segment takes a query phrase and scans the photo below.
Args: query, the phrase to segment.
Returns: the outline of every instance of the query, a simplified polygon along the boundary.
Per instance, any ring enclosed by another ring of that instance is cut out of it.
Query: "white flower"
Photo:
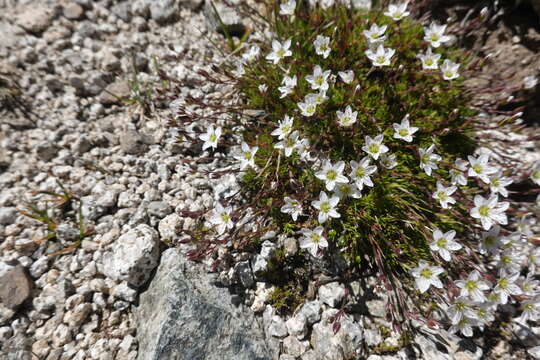
[[[442,282],[438,278],[439,275],[444,272],[443,268],[436,266],[430,266],[426,261],[422,260],[419,262],[419,266],[410,270],[411,275],[414,277],[416,286],[420,293],[423,293],[429,289],[432,285],[438,288],[442,288],[443,286]]]
[[[393,137],[397,139],[401,139],[407,142],[412,142],[413,140],[413,134],[418,131],[418,127],[411,127],[409,121],[409,115],[407,114],[402,121],[401,124],[394,123],[393,125],[395,132],[393,136]]]
[[[525,324],[529,321],[537,321],[540,317],[540,307],[538,296],[533,298],[522,302],[521,305],[523,311],[519,319],[521,323]]]
[[[389,154],[391,155],[386,154],[382,154],[379,160],[379,161],[382,166],[387,169],[393,169],[397,164],[396,155],[394,154]]]
[[[465,171],[466,171],[468,166],[468,162],[460,158],[457,158],[454,163],[454,167],[449,170],[449,171],[451,178],[451,183],[454,185],[460,185],[464,186],[467,185],[467,181]]]
[[[452,324],[457,324],[465,317],[471,318],[475,317],[474,311],[473,311],[471,302],[468,298],[460,296],[455,299],[453,303],[446,311],[447,314]]]
[[[347,127],[355,123],[357,119],[357,115],[358,113],[357,111],[353,112],[351,107],[352,106],[348,105],[345,110],[344,112],[339,111],[339,110],[336,112],[338,120],[338,123],[340,126]]]
[[[273,64],[277,64],[279,61],[285,57],[293,55],[292,54],[292,53],[289,49],[291,45],[291,41],[292,40],[288,39],[283,44],[276,40],[272,40],[272,52],[266,56],[266,59],[273,62]]]
[[[322,8],[323,9],[325,10],[334,5],[335,1],[336,0],[319,0],[319,3]]]
[[[287,115],[285,115],[284,119],[278,122],[278,128],[274,130],[271,134],[271,135],[276,136],[281,140],[288,136],[291,132],[293,128],[293,124],[294,118]]]
[[[516,224],[516,229],[519,233],[524,235],[527,237],[529,237],[533,235],[533,231],[532,231],[531,227],[535,225],[535,219],[533,218],[529,218],[528,215],[530,214],[526,214],[521,216],[520,215],[519,219]]]
[[[438,168],[437,162],[441,160],[441,157],[433,152],[435,148],[435,144],[433,144],[427,148],[419,148],[420,162],[420,166],[428,176],[431,176],[433,170]]]
[[[348,183],[348,178],[342,175],[342,174],[345,167],[345,163],[343,161],[339,161],[335,164],[333,164],[328,160],[324,162],[322,170],[314,174],[316,177],[324,181],[327,190],[332,191],[337,184],[341,184]]]
[[[285,156],[287,157],[291,156],[291,155],[295,148],[299,146],[299,132],[297,131],[293,131],[292,133],[287,136],[281,141],[274,145],[274,148],[279,149],[283,149]]]
[[[493,195],[486,199],[480,195],[475,195],[474,199],[474,203],[475,207],[471,209],[470,213],[473,218],[481,219],[480,220],[484,229],[484,230],[488,230],[492,227],[493,223],[497,223],[503,225],[507,225],[507,217],[504,213],[509,207],[509,202],[503,202],[499,203],[497,195]]]
[[[329,56],[331,49],[329,46],[330,38],[325,36],[319,35],[318,34],[314,42],[314,43],[316,54],[321,55],[322,55],[322,57],[326,59]]]
[[[294,0],[288,0],[288,1],[281,4],[280,6],[280,10],[279,14],[282,15],[293,15],[295,11],[296,7],[296,1]]]
[[[245,73],[244,65],[241,61],[237,61],[236,64],[236,69],[232,71],[233,75],[234,75],[239,78],[240,77],[244,75]]]
[[[366,37],[369,43],[370,42],[381,42],[385,40],[387,36],[383,36],[387,28],[387,24],[380,27],[375,24],[372,24],[369,30],[364,30],[363,33]]]
[[[328,98],[326,95],[326,91],[322,90],[321,89],[318,93],[310,94],[306,95],[306,99],[308,97],[313,97],[313,101],[318,105],[319,105],[326,101]]]
[[[512,249],[505,249],[500,255],[497,264],[500,273],[506,272],[507,273],[513,273],[521,271],[522,259],[518,253]]]
[[[310,117],[315,113],[317,105],[317,101],[316,97],[312,96],[308,96],[312,94],[308,94],[304,99],[304,102],[300,102],[297,104],[303,116]]]
[[[462,335],[466,337],[470,337],[473,335],[473,331],[472,327],[478,325],[478,323],[476,319],[465,317],[464,317],[456,324],[451,326],[448,331],[451,333],[461,332]]]
[[[206,133],[199,136],[199,140],[200,139],[204,141],[202,149],[205,150],[210,147],[214,148],[213,149],[217,148],[218,142],[220,137],[222,133],[222,131],[221,127],[213,128],[215,127],[211,124],[208,128]]]
[[[328,196],[324,191],[320,191],[319,200],[312,201],[312,206],[318,210],[319,209],[318,220],[321,224],[325,222],[330,218],[340,218],[340,215],[335,208],[339,202],[339,198],[337,196],[333,196],[329,199]]]
[[[300,239],[299,244],[300,248],[304,249],[308,249],[312,256],[317,257],[320,249],[328,247],[328,243],[325,237],[322,236],[323,231],[323,227],[319,226],[312,230],[304,228],[301,231],[304,237]]]
[[[504,276],[499,279],[493,291],[499,295],[501,300],[500,303],[502,305],[506,304],[510,295],[518,295],[522,294],[521,288],[515,283],[519,276],[519,273],[516,273]]]
[[[523,83],[524,89],[531,89],[535,88],[538,83],[538,79],[534,76],[528,76],[523,79]]]
[[[262,84],[258,86],[258,88],[261,94],[262,93],[266,93],[267,89],[268,91],[268,86],[266,84]]]
[[[352,183],[354,184],[338,184],[336,185],[334,194],[341,200],[346,199],[344,198],[350,197],[356,199],[361,198],[362,196],[361,192],[358,188],[356,184]]]
[[[344,83],[349,84],[354,80],[354,72],[351,70],[347,70],[349,71],[342,71],[338,72],[338,74],[341,79]]]
[[[282,82],[283,86],[277,88],[281,92],[281,94],[280,98],[283,98],[290,94],[296,86],[297,84],[297,76],[290,77],[286,75],[283,79]]]
[[[302,138],[299,142],[297,147],[297,151],[301,159],[305,161],[312,161],[315,160],[311,157],[310,152],[311,151],[309,139],[305,138]]]
[[[540,281],[534,279],[534,276],[532,272],[529,272],[526,278],[522,280],[521,285],[521,289],[524,295],[530,296],[534,296],[537,292],[537,288],[538,289],[540,285]]]
[[[531,179],[535,184],[540,185],[540,161],[538,161],[534,164],[530,177]]]
[[[457,78],[460,76],[458,72],[458,70],[460,66],[460,64],[455,63],[448,59],[445,59],[442,65],[441,66],[441,71],[443,75],[443,79],[446,80],[452,80]]]
[[[478,325],[483,332],[483,326],[491,322],[495,319],[493,312],[494,312],[493,305],[489,302],[482,303],[477,301],[474,305],[474,319],[478,321]]]
[[[363,151],[367,153],[376,160],[377,160],[379,156],[389,151],[388,147],[382,144],[383,138],[383,134],[379,134],[374,139],[369,136],[365,136],[365,144],[362,148]]]
[[[255,155],[258,150],[258,146],[251,147],[250,148],[248,144],[244,142],[241,145],[241,151],[233,157],[239,161],[240,161],[240,170],[242,170],[249,166],[253,168],[255,168]]]
[[[463,247],[458,243],[453,240],[456,234],[455,230],[451,230],[443,234],[438,228],[433,231],[433,241],[430,245],[430,249],[433,251],[437,251],[443,260],[450,262],[451,258],[450,251],[457,251]]]
[[[411,13],[406,10],[408,5],[408,1],[395,5],[396,4],[390,4],[388,8],[388,11],[383,14],[385,15],[392,18],[393,20],[398,21],[409,15]]]
[[[351,169],[350,178],[351,176],[351,181],[355,183],[359,190],[362,190],[364,185],[371,187],[373,187],[373,183],[371,179],[370,175],[377,171],[377,167],[374,165],[370,165],[370,158],[367,156],[358,162],[352,161],[350,163]]]
[[[486,232],[482,232],[481,236],[481,240],[479,248],[479,252],[482,254],[486,254],[490,253],[492,254],[496,253],[501,245],[500,236],[499,238],[500,230],[500,226],[495,224],[490,230]]]
[[[323,72],[320,66],[316,65],[314,68],[313,74],[311,75],[306,76],[306,81],[311,84],[311,88],[314,90],[322,89],[321,90],[325,91],[328,89],[329,85],[327,81],[328,77],[329,77],[331,73],[330,69]]]
[[[502,172],[500,169],[499,171],[490,177],[490,183],[489,183],[492,194],[500,194],[504,197],[508,197],[508,192],[506,188],[506,186],[507,186],[513,182],[513,180],[503,176]]]
[[[210,217],[209,222],[214,225],[217,225],[217,231],[219,235],[223,234],[226,230],[226,229],[230,229],[234,227],[234,224],[231,218],[232,208],[230,207],[223,208],[223,206],[219,203],[217,203],[213,211],[213,215]]]
[[[468,158],[470,165],[468,172],[468,176],[480,178],[484,183],[489,184],[490,182],[489,176],[497,172],[496,168],[488,164],[489,158],[489,154],[483,154],[476,158],[472,156],[468,156]]]
[[[434,70],[438,69],[438,61],[440,60],[441,56],[440,54],[434,54],[432,51],[431,46],[426,52],[425,54],[418,54],[417,57],[421,59],[422,64],[422,68],[425,70],[430,70],[430,69]]]
[[[260,48],[256,45],[254,45],[250,47],[242,56],[245,61],[250,62],[257,58],[258,57],[260,52]]]
[[[302,207],[301,203],[296,200],[286,196],[284,199],[285,203],[286,204],[281,207],[281,212],[288,214],[290,214],[293,220],[297,221],[298,216],[302,214]]]
[[[477,270],[473,270],[468,276],[467,280],[460,280],[454,281],[457,287],[461,288],[460,296],[468,296],[471,300],[481,302],[486,301],[486,297],[483,291],[490,289],[490,285],[485,281],[481,279],[481,275]]]
[[[432,47],[436,48],[440,46],[441,44],[450,40],[450,36],[444,35],[444,32],[447,26],[448,25],[439,25],[435,23],[431,23],[429,27],[424,27],[424,33],[425,35],[424,40],[430,43]]]
[[[457,187],[455,186],[446,187],[443,185],[438,181],[436,182],[437,190],[432,194],[433,198],[439,201],[441,206],[444,209],[446,209],[450,206],[447,204],[454,204],[456,203],[455,199],[451,196],[457,189]]]
[[[367,57],[371,60],[373,65],[378,67],[382,66],[386,66],[390,65],[390,61],[392,57],[395,53],[395,50],[390,48],[384,49],[383,45],[379,45],[375,52],[369,49],[365,52]]]

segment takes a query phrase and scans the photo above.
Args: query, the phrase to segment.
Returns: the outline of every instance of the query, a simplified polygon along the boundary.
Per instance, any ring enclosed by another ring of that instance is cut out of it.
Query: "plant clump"
[[[216,69],[234,85],[244,105],[230,110],[234,115],[230,125],[213,123],[192,138],[206,150],[219,151],[219,146],[240,135],[240,145],[234,152],[246,205],[234,209],[233,200],[226,204],[217,203],[208,218],[219,236],[229,233],[249,240],[236,243],[236,247],[261,239],[258,231],[269,230],[298,238],[300,253],[307,261],[333,261],[337,255],[347,263],[347,276],[375,270],[384,288],[390,291],[389,317],[397,324],[411,318],[427,320],[430,325],[441,322],[450,326],[452,331],[471,337],[473,327],[481,327],[491,322],[497,306],[522,296],[533,303],[524,319],[538,319],[537,283],[532,277],[536,260],[525,259],[522,250],[530,247],[530,230],[508,227],[508,213],[514,214],[506,187],[518,178],[490,146],[478,116],[481,109],[472,106],[472,95],[463,84],[463,80],[474,75],[481,67],[480,60],[452,45],[454,37],[447,25],[415,19],[413,8],[406,3],[392,4],[385,10],[360,11],[338,4],[310,7],[291,0],[273,8],[266,26],[273,39],[256,38],[244,46],[228,68]],[[255,230],[242,232],[240,224],[247,208],[251,209],[250,219],[265,218]],[[246,118],[244,109],[261,110],[259,116]],[[275,299],[280,307],[285,307],[299,296],[295,293],[292,300]],[[295,292],[286,284],[276,296]],[[504,120],[508,130],[516,116]],[[520,273],[527,264],[529,274],[526,278]],[[183,119],[189,118],[184,107],[179,112]],[[533,168],[530,179],[538,184]],[[536,290],[523,291],[526,285]]]

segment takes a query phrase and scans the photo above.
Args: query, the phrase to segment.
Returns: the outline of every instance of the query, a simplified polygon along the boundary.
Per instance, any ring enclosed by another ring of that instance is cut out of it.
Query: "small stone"
[[[162,241],[171,241],[175,239],[178,235],[182,229],[183,221],[181,217],[177,213],[172,213],[163,218],[159,223],[158,228]]]
[[[39,339],[32,344],[32,353],[39,357],[41,359],[45,359],[49,353],[50,349],[50,345],[49,345],[47,340],[45,339]]]
[[[13,331],[10,326],[2,326],[4,327],[0,327],[0,343],[2,343],[6,341],[13,336]]]
[[[59,148],[56,144],[49,142],[44,142],[39,144],[38,144],[35,149],[36,153],[37,156],[41,159],[45,161],[50,161],[51,160],[58,154]]]
[[[84,14],[84,10],[79,4],[72,2],[66,5],[65,5],[63,10],[63,14],[67,19],[72,20],[78,20],[82,18]]]
[[[122,102],[121,98],[122,99],[127,98],[131,95],[131,90],[129,84],[126,80],[117,80],[106,87],[101,93],[99,97],[101,104],[107,105],[118,104]]]
[[[49,312],[55,308],[56,300],[53,296],[43,296],[43,295],[33,299],[33,305],[36,311],[43,313]]]
[[[255,297],[251,306],[252,312],[253,310],[256,314],[265,310],[265,304],[269,297],[272,291],[271,287],[267,286],[267,284],[263,282],[257,282],[256,285]]]
[[[321,302],[317,300],[314,301],[308,302],[307,302],[303,305],[298,314],[302,314],[305,318],[306,319],[308,324],[311,325],[321,320]]]
[[[123,152],[127,154],[139,154],[145,152],[147,148],[146,144],[145,144],[142,136],[135,130],[127,130],[121,135],[120,140],[120,145]]]
[[[53,344],[57,347],[60,347],[68,343],[72,340],[72,335],[71,331],[66,325],[60,324],[53,333],[52,336],[52,340]]]
[[[151,2],[149,7],[150,13],[151,18],[159,24],[164,25],[173,21],[177,18],[179,12],[179,8],[176,0],[156,0]]]
[[[137,291],[129,287],[127,283],[123,282],[113,288],[111,292],[111,295],[117,298],[130,302],[135,302],[137,295]]]
[[[173,211],[173,208],[165,202],[161,201],[153,201],[148,204],[148,214],[156,216],[160,218],[163,218],[168,215]]]
[[[320,300],[324,303],[331,307],[336,307],[340,305],[345,295],[345,288],[337,282],[331,282],[333,283],[326,284],[320,287],[318,292]]]
[[[285,323],[282,318],[277,315],[273,315],[272,318],[269,328],[269,333],[270,335],[275,337],[282,338],[286,337],[288,335],[288,331],[286,326]]]
[[[76,226],[75,224],[67,223],[62,223],[57,226],[56,231],[56,238],[65,244],[66,243],[70,243],[74,241],[79,240],[80,235],[80,231]]]
[[[263,275],[267,268],[270,259],[276,249],[276,245],[270,241],[267,240],[262,243],[260,254],[256,258],[252,266],[253,272],[256,277]]]
[[[67,312],[64,316],[64,323],[68,324],[70,329],[78,329],[84,322],[92,310],[92,305],[88,303],[78,304],[72,311]]]
[[[38,5],[32,5],[24,9],[16,18],[17,24],[29,32],[34,33],[40,33],[47,29],[51,24],[55,14],[54,13],[52,8],[50,7]]]
[[[14,223],[16,219],[18,213],[16,208],[14,207],[0,207],[0,225],[9,225]]]
[[[234,277],[239,280],[242,285],[246,288],[250,288],[252,287],[254,283],[254,279],[249,262],[250,261],[242,261],[237,263],[234,267]]]
[[[27,275],[23,266],[19,265],[13,266],[0,262],[0,285],[0,303],[5,307],[11,310],[14,310],[26,300],[28,299],[31,293],[32,283]]]
[[[286,321],[286,324],[289,334],[293,335],[299,338],[303,338],[306,334],[307,330],[307,320],[304,314],[300,313],[299,313]]]
[[[283,249],[286,257],[290,257],[296,254],[298,250],[298,243],[296,239],[291,237],[288,237],[283,240]]]
[[[136,287],[143,285],[148,279],[152,270],[157,266],[159,257],[159,236],[156,230],[145,224],[140,224],[136,228],[131,230],[119,237],[117,241],[113,244],[112,252],[106,253],[103,260],[105,275],[114,280],[124,280]]]
[[[302,341],[298,340],[295,336],[287,336],[283,341],[283,348],[285,353],[290,355],[296,358],[301,356],[308,350],[310,346],[309,341]]]

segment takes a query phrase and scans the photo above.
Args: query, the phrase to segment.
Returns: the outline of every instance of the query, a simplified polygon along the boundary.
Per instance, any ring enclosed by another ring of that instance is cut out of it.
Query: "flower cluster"
[[[284,25],[279,38],[268,44],[250,45],[235,63],[239,86],[245,90],[247,100],[265,110],[266,117],[242,124],[247,129],[239,147],[233,154],[238,163],[238,169],[258,192],[258,204],[270,204],[265,213],[273,213],[275,229],[297,237],[303,256],[323,259],[336,248],[354,266],[379,264],[380,259],[387,261],[397,273],[410,275],[408,285],[415,288],[420,299],[426,294],[435,295],[452,331],[471,337],[474,326],[481,328],[493,321],[497,306],[525,297],[521,321],[540,319],[539,282],[534,280],[532,269],[540,262],[540,252],[534,249],[526,259],[523,254],[530,245],[531,227],[524,218],[520,228],[509,227],[510,192],[507,188],[515,178],[487,149],[463,141],[452,147],[452,141],[467,139],[469,109],[458,82],[460,65],[450,59],[459,58],[444,47],[453,41],[445,25],[433,23],[419,29],[414,26],[407,2],[389,5],[384,16],[354,19],[342,26],[364,27],[357,31],[349,53],[340,35],[348,29],[330,28],[313,36],[303,18],[295,18],[297,3],[289,0],[279,7],[279,20]],[[208,220],[219,236],[234,228],[232,208],[217,203]],[[205,150],[218,148],[223,129],[211,126],[199,137]],[[540,185],[540,161],[527,174],[533,182]],[[530,271],[525,277],[520,274],[527,264]],[[401,38],[413,38],[409,43],[402,44]]]

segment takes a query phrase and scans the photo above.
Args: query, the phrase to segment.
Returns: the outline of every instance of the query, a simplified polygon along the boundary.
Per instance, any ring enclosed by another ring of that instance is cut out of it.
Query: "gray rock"
[[[308,302],[307,302],[303,305],[298,314],[302,314],[306,319],[308,324],[311,325],[321,320],[321,302],[317,300],[314,301]]]
[[[120,236],[116,242],[112,245],[112,252],[105,253],[103,261],[103,272],[110,278],[114,280],[124,280],[136,287],[143,285],[148,279],[152,270],[157,266],[159,257],[159,236],[156,230],[145,224],[140,224],[135,228]]]
[[[331,282],[333,283],[326,284],[320,287],[318,292],[320,300],[324,303],[334,308],[338,306],[342,301],[345,295],[345,288],[337,282]]]
[[[183,221],[181,217],[178,214],[174,213],[169,215],[168,215],[159,222],[158,229],[162,241],[170,241],[176,238],[182,229]]]
[[[249,261],[242,261],[237,263],[234,267],[234,275],[235,279],[241,283],[245,288],[251,288],[255,282],[252,271],[250,266]]]
[[[2,262],[0,262],[0,287],[0,303],[8,309],[13,310],[15,309],[31,296],[32,283],[27,275],[23,266],[19,265],[12,266]]]
[[[0,225],[9,225],[14,223],[16,219],[18,212],[17,214],[17,209],[14,207],[0,207]]]
[[[137,335],[139,342],[138,360],[159,360],[163,359],[190,360],[260,360],[273,359],[274,355],[268,347],[263,330],[253,315],[243,309],[235,308],[231,303],[231,296],[227,289],[213,287],[207,271],[197,264],[189,262],[180,255],[176,249],[169,249],[164,252],[156,274],[147,291],[141,294],[139,307],[135,309],[137,321]]]
[[[170,214],[173,210],[173,209],[170,205],[165,202],[161,201],[153,201],[148,204],[148,213],[155,216],[159,218],[163,218]]]
[[[269,334],[272,336],[279,338],[283,338],[287,336],[288,334],[287,325],[286,327],[285,323],[281,317],[277,315],[273,315],[269,326]]]
[[[137,295],[137,291],[129,287],[127,283],[123,282],[113,288],[111,292],[111,295],[117,298],[130,302],[134,302],[136,299]]]
[[[145,152],[147,148],[146,144],[144,142],[143,136],[135,130],[126,130],[120,137],[120,144],[122,151],[128,154],[139,154]]]
[[[112,7],[112,12],[126,23],[129,23],[131,19],[131,1],[127,1],[116,5]]]
[[[82,18],[84,14],[84,10],[83,7],[76,3],[72,2],[64,6],[63,10],[63,14],[67,19],[72,20],[78,20]]]
[[[287,336],[283,341],[283,348],[285,353],[290,355],[294,358],[302,356],[310,347],[309,341],[302,341],[298,340],[295,336]]]
[[[267,240],[262,243],[260,254],[256,257],[254,262],[252,266],[252,270],[256,277],[263,275],[266,270],[271,257],[276,249],[276,245],[270,241]]]
[[[128,81],[124,80],[118,80],[114,82],[106,86],[106,87],[101,93],[99,97],[100,103],[106,105],[119,104],[123,101],[121,100],[130,97],[131,91]]]
[[[17,16],[16,20],[17,24],[29,32],[34,33],[39,33],[44,31],[50,26],[55,15],[54,9],[50,7],[42,5],[32,5],[29,6]]]
[[[172,22],[177,19],[179,10],[178,2],[175,0],[152,0],[149,5],[150,14],[151,18],[159,24],[163,25]]]
[[[48,270],[49,257],[47,256],[42,256],[36,261],[32,264],[29,270],[30,275],[34,278],[38,278]]]
[[[56,235],[57,239],[61,241],[63,243],[69,243],[80,239],[80,231],[75,224],[67,223],[62,223],[57,226],[56,231]]]
[[[307,330],[307,320],[304,314],[300,313],[296,315],[287,320],[285,324],[286,324],[289,334],[293,335],[299,338],[303,338],[306,334]]]
[[[41,143],[37,145],[35,149],[37,156],[41,159],[45,161],[49,161],[55,157],[58,154],[59,148],[56,144],[47,141]]]

